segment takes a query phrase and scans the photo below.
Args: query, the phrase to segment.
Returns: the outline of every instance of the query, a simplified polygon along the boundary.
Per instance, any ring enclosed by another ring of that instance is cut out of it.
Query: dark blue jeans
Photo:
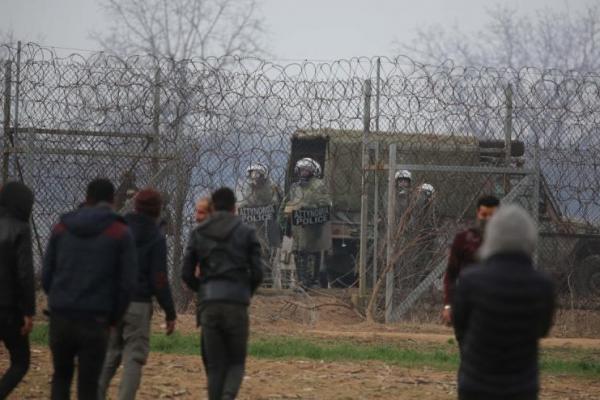
[[[75,365],[75,358],[77,358],[78,374],[78,399],[83,400],[96,399],[98,391],[98,384],[107,348],[109,332],[108,324],[104,321],[71,319],[52,313],[50,320],[50,346],[54,371],[52,379],[51,400],[70,400],[70,391]]]
[[[216,400],[235,399],[243,380],[249,330],[249,319],[246,305],[223,303],[211,303],[203,305],[201,315],[203,363],[204,361],[208,382],[208,392],[210,400]]]
[[[9,353],[10,357],[10,365],[0,380],[0,399],[5,399],[13,390],[23,378],[28,370],[30,362],[30,352],[29,337],[21,335],[20,330],[24,320],[19,316],[12,313],[0,312],[0,341],[3,342]]]

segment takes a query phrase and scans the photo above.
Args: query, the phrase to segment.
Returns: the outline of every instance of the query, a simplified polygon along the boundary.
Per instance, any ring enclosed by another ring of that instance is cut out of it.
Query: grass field
[[[451,339],[445,344],[419,343],[412,341],[385,343],[361,343],[351,339],[336,339],[308,338],[289,336],[272,336],[260,335],[252,338],[249,348],[249,356],[264,359],[301,359],[333,362],[380,361],[387,364],[415,368],[425,366],[442,371],[457,370],[459,363],[457,344]],[[600,355],[598,351],[574,348],[564,349],[554,347],[541,350],[541,372],[553,374],[562,374],[600,378]],[[184,355],[200,355],[199,334],[183,334],[176,332],[171,337],[160,333],[151,335],[151,350],[155,352]],[[31,336],[32,343],[46,346],[48,341],[48,325],[38,323]]]
[[[442,400],[456,399],[456,375],[459,364],[458,350],[452,330],[440,324],[436,319],[408,321],[390,325],[366,323],[347,307],[324,307],[315,312],[296,305],[307,300],[298,296],[257,296],[251,307],[251,334],[245,379],[238,400],[262,400],[295,399],[319,400],[338,399],[415,399]],[[551,337],[543,341],[541,349],[541,385],[540,400],[598,400],[600,391],[600,338],[596,327],[600,326],[600,313],[587,311],[558,314]],[[156,311],[152,320],[151,352],[137,398],[141,400],[172,399],[204,399],[206,392],[206,378],[200,355],[200,340],[193,309],[178,315],[177,332],[169,337],[164,335],[164,313]],[[52,370],[49,346],[47,318],[40,315],[32,335],[32,359],[30,371],[11,399],[48,399]],[[0,370],[7,368],[8,356],[0,345]],[[119,371],[110,389],[110,398],[115,399],[120,378]],[[334,300],[329,294],[309,300],[330,303]]]

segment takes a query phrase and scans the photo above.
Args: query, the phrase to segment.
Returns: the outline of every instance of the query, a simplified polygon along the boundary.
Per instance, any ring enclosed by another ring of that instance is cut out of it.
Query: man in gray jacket
[[[234,399],[239,391],[244,374],[249,328],[248,306],[253,293],[260,286],[263,277],[261,253],[261,248],[254,229],[242,223],[241,219],[235,215],[236,197],[230,188],[220,188],[212,194],[214,213],[192,231],[185,252],[182,270],[182,278],[189,288],[198,292],[200,321],[202,326],[202,350],[208,381],[209,400]],[[195,276],[196,265],[200,265],[200,277]]]

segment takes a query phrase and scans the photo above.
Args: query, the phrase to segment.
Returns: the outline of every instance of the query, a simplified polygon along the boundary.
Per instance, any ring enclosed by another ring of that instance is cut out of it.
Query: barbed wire
[[[387,145],[397,141],[401,163],[457,167],[443,172],[415,172],[417,180],[435,185],[440,216],[461,223],[457,215],[480,191],[504,195],[509,189],[502,174],[481,172],[473,178],[460,171],[460,166],[503,166],[517,170],[538,164],[547,189],[542,196],[555,222],[546,226],[547,230],[594,233],[600,220],[600,179],[597,169],[600,150],[600,78],[599,74],[525,68],[518,70],[454,65],[451,61],[438,65],[424,65],[404,56],[392,58],[357,57],[345,60],[279,63],[255,58],[211,58],[180,61],[136,55],[124,59],[102,52],[59,57],[53,49],[30,43],[19,49],[0,45],[0,81],[4,86],[0,107],[4,139],[1,144],[7,163],[3,174],[24,180],[33,186],[38,200],[34,218],[43,242],[56,215],[79,204],[85,182],[101,174],[114,180],[124,194],[128,186],[140,187],[151,182],[157,171],[176,160],[177,167],[157,184],[169,197],[174,266],[178,261],[196,197],[222,185],[243,187],[246,166],[255,161],[267,165],[272,181],[283,189],[294,179],[290,163],[307,154],[320,159],[335,208],[353,222],[360,213],[360,194],[367,189],[372,198],[375,176],[381,178],[381,198],[386,197],[386,172],[370,172],[366,186],[362,186],[360,164],[365,116],[365,80],[371,80],[368,144],[380,143],[379,157],[385,163]],[[505,157],[507,131],[512,141],[523,145],[521,154]],[[316,149],[308,139],[327,138],[327,149]],[[292,152],[291,139],[305,139],[302,145]],[[18,176],[17,159],[22,167],[22,177]],[[385,206],[377,218],[385,218]]]

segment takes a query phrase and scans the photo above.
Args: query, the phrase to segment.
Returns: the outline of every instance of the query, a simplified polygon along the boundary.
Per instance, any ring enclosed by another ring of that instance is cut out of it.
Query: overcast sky
[[[437,23],[450,27],[457,24],[468,29],[478,30],[485,18],[485,10],[497,3],[507,4],[518,8],[519,12],[530,13],[545,6],[562,11],[568,7],[572,12],[582,8],[591,0],[401,0],[262,0],[262,11],[268,31],[267,48],[276,60],[321,59],[325,60],[357,56],[392,55],[394,40],[408,41],[417,27]],[[98,47],[88,34],[92,30],[102,31],[107,24],[96,0],[0,0],[0,30],[13,30],[17,38],[26,41],[32,40],[56,47],[93,50]]]

